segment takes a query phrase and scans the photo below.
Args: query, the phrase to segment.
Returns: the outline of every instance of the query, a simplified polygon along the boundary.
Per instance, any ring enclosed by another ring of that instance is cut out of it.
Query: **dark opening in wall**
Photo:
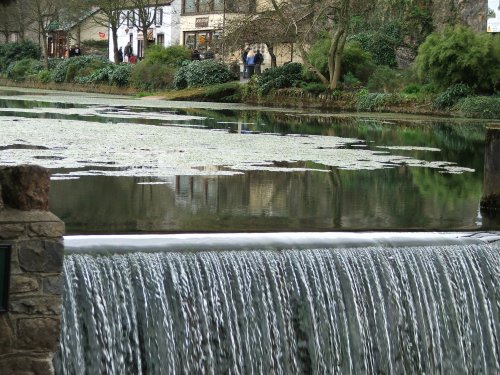
[[[4,312],[7,311],[8,305],[9,284],[10,274],[10,261],[11,245],[0,245],[0,312]]]

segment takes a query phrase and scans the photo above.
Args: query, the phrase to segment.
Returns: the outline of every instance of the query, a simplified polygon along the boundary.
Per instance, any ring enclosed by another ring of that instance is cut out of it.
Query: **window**
[[[183,5],[183,14],[190,13],[199,13],[220,12],[224,12],[224,3],[227,10],[233,9],[235,11],[248,11],[249,7],[249,0],[188,0],[184,0]]]
[[[198,3],[198,12],[204,13],[209,12],[212,10],[212,1],[208,0],[199,0]]]
[[[162,8],[158,8],[156,11],[156,14],[155,25],[159,26],[163,25],[163,10]]]
[[[197,10],[197,0],[185,0],[184,3],[184,13],[195,13]]]
[[[206,51],[211,43],[213,38],[217,38],[221,33],[220,29],[214,32],[210,31],[190,32],[184,32],[184,44],[187,48],[192,49],[197,49],[201,52]]]
[[[158,34],[157,37],[157,45],[164,46],[165,46],[165,43],[164,34]]]
[[[223,0],[214,0],[214,11],[218,11],[222,12],[224,11],[224,7],[225,1]]]
[[[137,57],[143,57],[144,44],[144,40],[142,39],[138,39],[137,44]]]
[[[127,14],[127,26],[130,27],[134,27],[135,22],[136,20],[135,16],[135,12],[133,11],[128,11]]]

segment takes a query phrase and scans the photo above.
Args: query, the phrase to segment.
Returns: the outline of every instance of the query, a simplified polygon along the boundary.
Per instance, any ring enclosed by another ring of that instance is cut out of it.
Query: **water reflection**
[[[327,172],[310,171],[287,173],[256,171],[234,176],[203,177],[197,176],[179,176],[163,181],[140,178],[84,177],[78,180],[53,181],[51,192],[51,210],[65,221],[69,233],[134,232],[250,231],[392,229],[498,229],[500,223],[494,219],[477,223],[478,203],[482,188],[480,181],[468,180],[462,175],[444,175],[432,170],[403,167],[374,171],[345,171],[334,169]]]

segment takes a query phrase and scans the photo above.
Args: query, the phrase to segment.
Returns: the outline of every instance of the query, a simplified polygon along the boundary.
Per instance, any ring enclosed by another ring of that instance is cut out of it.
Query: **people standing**
[[[129,62],[132,64],[135,64],[137,61],[137,59],[134,54],[131,54],[129,58]]]
[[[255,74],[261,74],[261,65],[264,61],[264,58],[261,52],[260,53],[260,49],[258,49],[256,53],[254,58],[255,68]]]
[[[129,62],[130,61],[130,57],[132,54],[132,47],[130,42],[128,42],[124,49],[124,60],[125,62]]]
[[[124,56],[123,55],[123,51],[121,46],[118,50],[118,59],[119,63],[122,63],[123,61]]]
[[[244,79],[248,78],[247,60],[247,56],[250,49],[251,48],[247,48],[243,50],[241,57],[243,65],[243,77]]]
[[[253,76],[255,68],[255,54],[253,50],[251,49],[250,49],[247,54],[246,60],[247,70],[247,78],[251,78]]]

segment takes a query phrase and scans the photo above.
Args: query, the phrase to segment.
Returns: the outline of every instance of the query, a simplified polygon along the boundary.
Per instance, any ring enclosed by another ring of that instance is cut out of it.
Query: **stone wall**
[[[62,302],[62,282],[61,275],[63,259],[63,249],[62,236],[64,232],[64,223],[47,210],[48,198],[49,176],[46,170],[34,166],[6,167],[0,167],[0,244],[11,245],[11,262],[8,312],[0,312],[0,374],[53,374],[52,359],[58,345],[60,329],[60,318]]]

